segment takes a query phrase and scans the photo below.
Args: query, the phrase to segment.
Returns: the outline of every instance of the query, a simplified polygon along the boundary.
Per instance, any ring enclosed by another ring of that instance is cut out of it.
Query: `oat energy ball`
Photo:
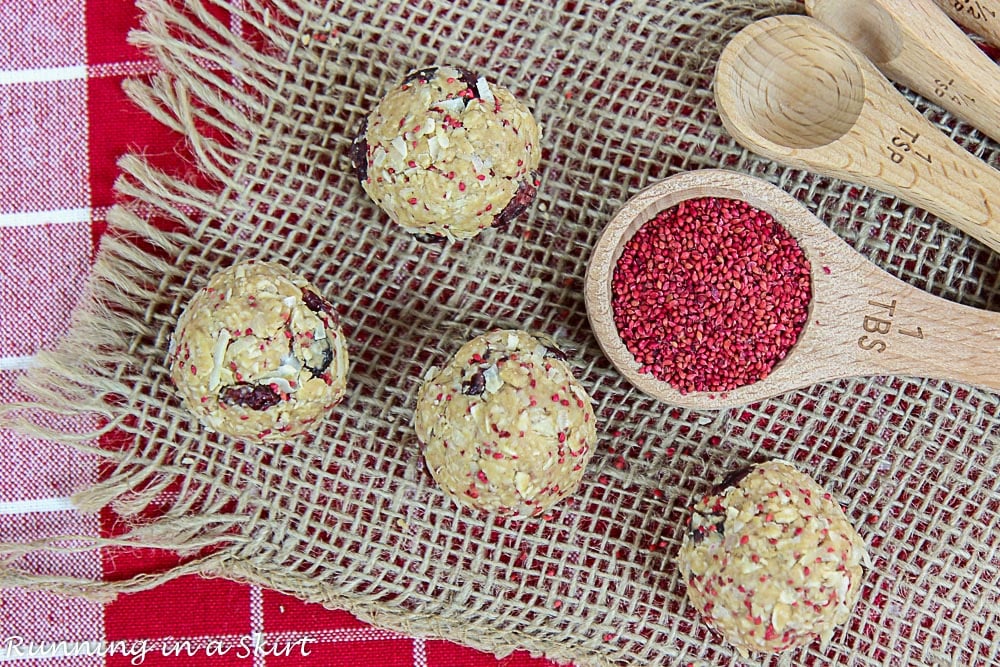
[[[364,190],[392,219],[408,231],[429,242],[471,238],[487,227],[505,225],[526,210],[534,199],[539,182],[536,170],[540,160],[540,130],[528,109],[507,90],[458,67],[444,66],[415,71],[388,92],[367,118],[350,150],[352,162]]]
[[[183,402],[206,427],[229,435],[254,441],[279,441],[304,431],[327,413],[345,395],[348,358],[345,339],[333,308],[310,283],[279,264],[245,262],[226,269],[213,276],[207,285],[195,294],[180,317],[171,340],[167,361],[171,378]]]
[[[708,625],[746,656],[748,652],[778,652],[811,643],[816,637],[828,642],[836,626],[847,621],[862,588],[862,565],[869,566],[864,543],[833,498],[811,478],[784,461],[770,461],[729,476],[724,483],[694,504],[690,525],[679,554],[679,568],[687,584],[688,596]]]
[[[414,423],[430,472],[443,489],[460,503],[508,516],[525,517],[539,515],[576,490],[593,451],[596,437],[595,418],[590,398],[564,361],[564,355],[553,345],[519,330],[498,330],[479,336],[464,345],[443,369],[431,368],[419,391]]]

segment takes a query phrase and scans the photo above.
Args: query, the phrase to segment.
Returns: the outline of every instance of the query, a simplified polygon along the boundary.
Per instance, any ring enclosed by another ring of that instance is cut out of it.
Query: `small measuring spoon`
[[[932,0],[806,0],[805,6],[808,13],[860,50],[888,78],[913,90],[976,127],[996,141],[1000,141],[1000,67],[970,40]]]
[[[1000,252],[1000,173],[958,146],[918,113],[860,51],[811,17],[790,15],[767,18],[748,25],[733,38],[719,58],[714,87],[717,106],[725,127],[745,147],[777,162],[879,189],[922,208]]]
[[[996,0],[934,0],[948,15],[952,20],[978,35],[994,46],[1000,47],[1000,1]]]
[[[845,377],[891,375],[937,378],[1000,390],[1000,315],[935,297],[884,272],[846,244],[793,197],[772,184],[750,176],[726,170],[705,169],[682,173],[650,186],[632,197],[608,224],[592,252],[585,281],[585,303],[593,331],[605,355],[633,386],[667,403],[703,410],[720,409],[743,405],[817,383]],[[639,372],[639,365],[620,339],[612,311],[612,278],[624,246],[643,224],[682,201],[698,197],[735,198],[769,214],[795,238],[809,260],[812,295],[808,319],[795,345],[765,379],[725,392],[696,392],[683,394],[650,374]]]

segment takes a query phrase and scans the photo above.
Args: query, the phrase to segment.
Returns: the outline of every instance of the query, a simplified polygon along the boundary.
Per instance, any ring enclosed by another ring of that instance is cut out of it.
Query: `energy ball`
[[[334,309],[309,282],[279,264],[244,262],[220,271],[190,300],[177,323],[167,357],[170,376],[185,406],[209,429],[253,441],[280,441],[305,431],[340,401],[346,390],[348,359],[345,339]]]
[[[476,237],[483,229],[505,225],[526,210],[534,199],[539,182],[540,130],[529,110],[507,90],[461,68],[444,66],[414,71],[389,91],[366,119],[350,150],[352,163],[364,190],[393,220],[425,243]]]
[[[431,368],[418,393],[414,424],[429,469],[436,482],[455,500],[473,508],[519,518],[538,516],[577,489],[593,452],[596,435],[595,417],[588,393],[574,377],[560,349],[520,330],[496,330],[474,338],[461,348],[443,369]]]
[[[861,590],[864,566],[869,565],[864,543],[834,499],[810,477],[784,461],[770,461],[729,476],[721,485],[695,503],[679,555],[679,568],[687,584],[688,597],[705,621],[745,657],[750,652],[779,652],[811,643],[817,638],[826,643],[837,626],[847,621]]]

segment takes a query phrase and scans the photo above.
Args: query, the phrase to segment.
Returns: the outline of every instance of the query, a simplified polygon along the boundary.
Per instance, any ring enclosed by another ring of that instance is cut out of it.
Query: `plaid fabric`
[[[122,0],[3,0],[0,4],[0,402],[22,400],[15,385],[38,351],[52,345],[69,327],[72,312],[81,295],[114,198],[115,160],[126,151],[142,151],[163,169],[185,170],[184,149],[180,139],[130,104],[121,90],[122,78],[156,71],[156,62],[126,43],[127,32],[138,23],[138,9]],[[183,578],[148,592],[128,596],[106,605],[21,590],[0,591],[0,663],[14,661],[24,667],[151,665],[272,666],[295,665],[413,667],[506,665],[510,667],[551,664],[519,652],[502,660],[444,641],[416,639],[373,628],[343,612],[322,609],[267,590],[223,580]],[[100,475],[96,460],[65,446],[0,430],[3,467],[0,476],[0,541],[24,541],[53,534],[112,535],[116,529],[116,517],[107,509],[98,516],[83,516],[72,509],[68,496]],[[172,556],[154,552],[81,553],[46,565],[64,575],[115,578],[169,566]],[[84,430],[94,424],[50,423],[64,430]]]

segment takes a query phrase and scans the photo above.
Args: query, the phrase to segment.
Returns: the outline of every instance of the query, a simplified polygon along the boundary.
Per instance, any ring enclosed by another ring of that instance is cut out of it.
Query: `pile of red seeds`
[[[738,200],[708,197],[689,200],[663,211],[641,227],[626,244],[614,270],[612,293],[613,314],[619,335],[642,369],[681,392],[724,392],[764,379],[796,342],[807,319],[811,294],[808,259],[791,235],[767,213]]]

